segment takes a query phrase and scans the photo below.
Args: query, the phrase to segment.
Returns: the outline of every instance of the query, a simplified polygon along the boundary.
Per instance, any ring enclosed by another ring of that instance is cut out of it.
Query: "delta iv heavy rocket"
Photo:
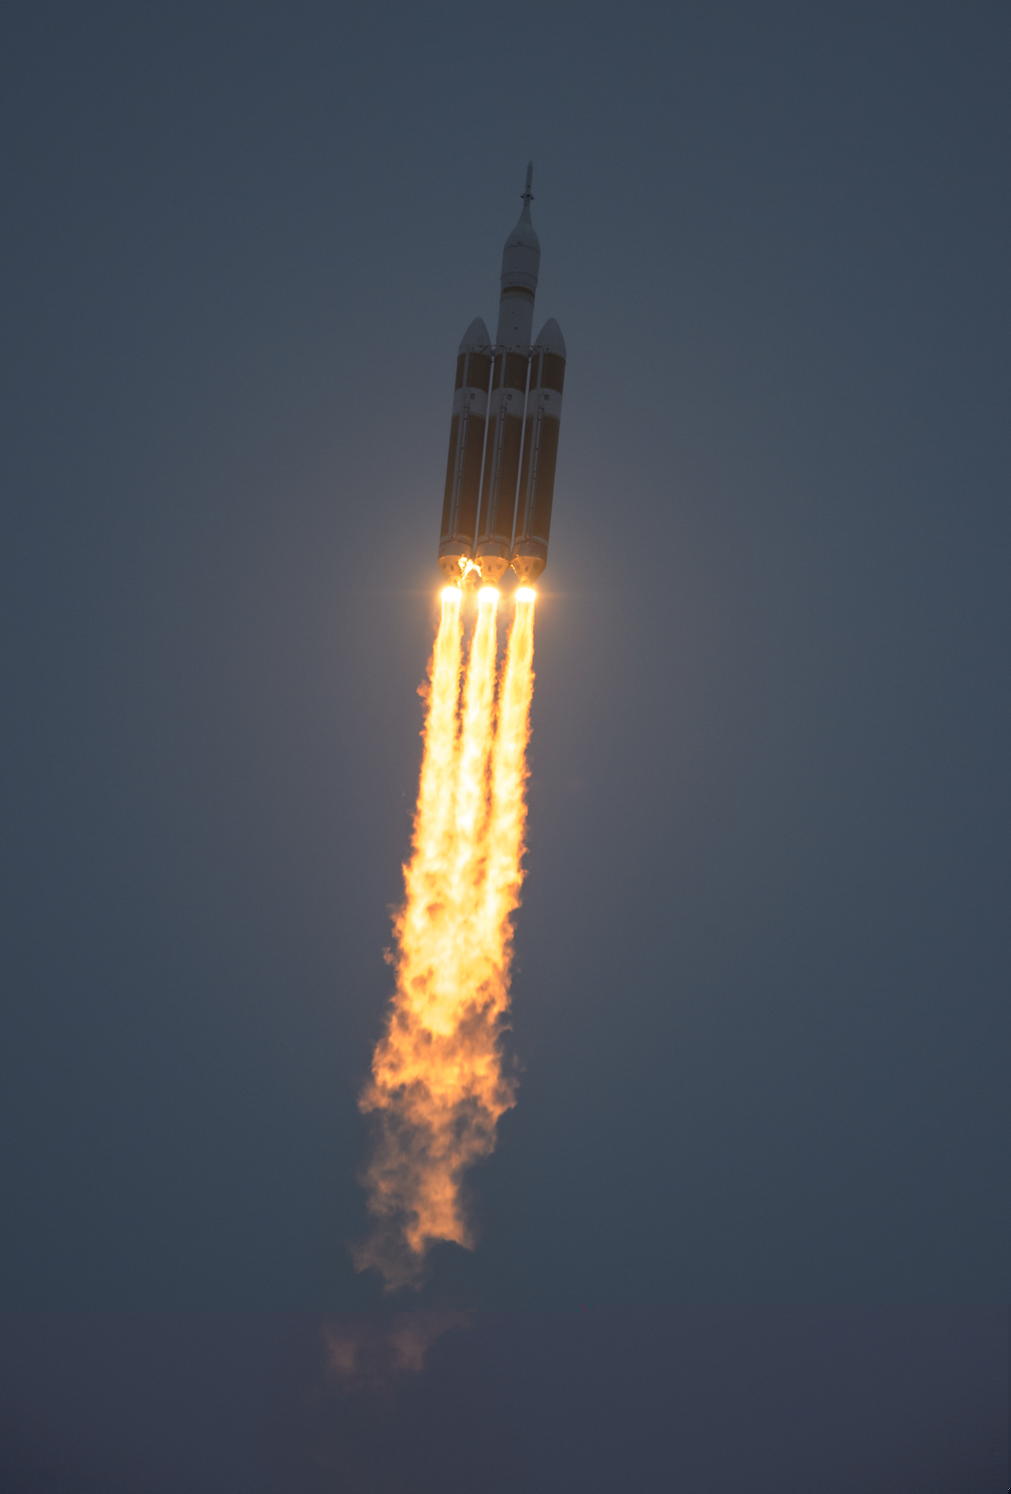
[[[546,565],[566,354],[561,329],[553,318],[545,323],[533,344],[530,340],[541,247],[530,217],[532,163],[527,170],[522,213],[503,250],[498,326],[494,344],[482,319],[470,323],[459,346],[438,564],[453,581],[476,572],[486,583],[497,584],[510,564],[523,585],[535,581]]]

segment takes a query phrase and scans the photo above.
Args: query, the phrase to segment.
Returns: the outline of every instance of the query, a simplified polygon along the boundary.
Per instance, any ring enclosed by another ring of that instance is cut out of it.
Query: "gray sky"
[[[729,4],[398,8],[225,4],[14,6],[4,36],[6,350],[8,1003],[3,1306],[57,1318],[11,1342],[55,1365],[89,1312],[129,1339],[118,1313],[222,1313],[297,1313],[305,1362],[318,1319],[377,1313],[376,1284],[352,1273],[345,1246],[362,1232],[365,1130],[355,1103],[389,989],[383,950],[410,829],[455,345],[472,316],[494,317],[499,256],[532,155],[542,260],[537,315],[558,317],[570,348],[552,542],[539,619],[528,885],[519,924],[512,1038],[523,1084],[494,1159],[473,1176],[478,1252],[438,1252],[423,1302],[524,1324],[499,1373],[538,1418],[523,1368],[552,1353],[554,1313],[606,1346],[611,1313],[661,1386],[660,1321],[714,1341],[758,1304],[818,1325],[815,1303],[848,1308],[869,1364],[892,1329],[859,1317],[887,1303],[908,1313],[911,1377],[939,1310],[1008,1301],[1008,622],[1007,7],[1002,4]],[[477,1328],[444,1338],[411,1395],[450,1397],[460,1375],[495,1384],[498,1349]],[[676,1410],[635,1426],[660,1459]],[[893,1489],[871,1445],[860,1489]],[[751,1487],[778,1492],[785,1477],[772,1452]],[[468,1487],[465,1464],[432,1473],[442,1494]],[[789,1386],[796,1362],[784,1351],[761,1371]],[[375,1489],[425,1488],[392,1464]],[[584,1393],[571,1390],[556,1414],[568,1426]],[[953,1486],[984,1491],[963,1460]]]

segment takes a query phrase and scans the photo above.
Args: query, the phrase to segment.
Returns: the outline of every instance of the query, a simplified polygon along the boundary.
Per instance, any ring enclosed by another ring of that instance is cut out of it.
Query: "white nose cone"
[[[540,250],[539,240],[531,220],[530,207],[532,199],[532,161],[528,164],[525,188],[522,196],[523,206],[521,214],[504,247],[502,265],[501,285],[503,290],[519,288],[528,290],[532,295],[536,289],[539,268]]]
[[[534,345],[537,348],[564,358],[566,357],[566,348],[565,341],[558,323],[555,319],[551,317],[542,327]]]
[[[538,278],[540,251],[539,240],[531,222],[529,203],[524,208],[519,220],[506,242],[503,253],[501,279],[502,291],[519,287],[528,290],[531,294],[535,293]]]
[[[458,350],[459,354],[488,350],[491,345],[491,339],[487,327],[482,318],[477,317],[468,326],[461,340]]]
[[[527,172],[522,212],[504,247],[502,262],[499,316],[496,340],[498,346],[512,350],[529,349],[534,301],[539,269],[540,245],[530,217],[532,166],[530,162]]]

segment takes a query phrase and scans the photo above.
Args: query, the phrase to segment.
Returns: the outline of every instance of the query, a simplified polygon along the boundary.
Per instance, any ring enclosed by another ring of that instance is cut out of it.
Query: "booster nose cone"
[[[461,339],[458,350],[459,354],[485,351],[490,348],[491,340],[486,324],[482,318],[476,317],[468,326]]]
[[[543,326],[536,340],[535,347],[564,358],[566,357],[566,345],[559,324],[555,319],[551,318]]]

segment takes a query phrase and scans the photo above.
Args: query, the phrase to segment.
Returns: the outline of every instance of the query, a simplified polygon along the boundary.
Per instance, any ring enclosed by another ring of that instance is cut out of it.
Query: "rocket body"
[[[557,322],[551,318],[541,331],[532,352],[524,427],[523,454],[511,564],[522,584],[533,583],[545,568],[547,558],[566,357],[564,340]]]
[[[549,320],[533,344],[531,338],[541,248],[530,217],[532,166],[528,168],[521,215],[503,250],[499,312],[495,341],[492,345],[483,322],[476,318],[468,328],[459,347],[438,563],[453,580],[476,571],[484,581],[498,583],[510,564],[524,583],[534,580],[546,565],[565,362],[565,345],[556,322]]]
[[[479,530],[476,553],[483,579],[497,583],[511,562],[517,487],[520,464],[529,355],[522,350],[506,350],[499,347],[495,354],[492,373],[492,389]]]
[[[439,550],[439,564],[450,577],[459,577],[467,561],[472,560],[477,521],[492,357],[490,338],[483,321],[477,317],[467,329],[459,345]]]

